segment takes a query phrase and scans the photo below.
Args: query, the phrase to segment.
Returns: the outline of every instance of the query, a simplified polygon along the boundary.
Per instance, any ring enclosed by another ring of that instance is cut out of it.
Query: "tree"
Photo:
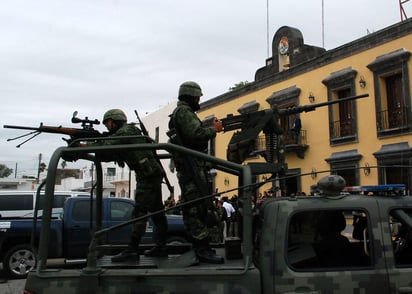
[[[2,164],[0,164],[0,178],[5,178],[12,174],[13,173],[13,169],[8,168],[6,165]]]
[[[67,163],[64,159],[61,163],[61,166],[63,170],[67,165]]]
[[[245,86],[250,82],[247,81],[242,81],[238,83],[237,83],[233,86],[229,88],[229,91],[233,91],[241,88]]]
[[[43,161],[42,163],[40,163],[39,167],[39,171],[42,172],[44,172],[45,171],[47,166],[46,165]]]

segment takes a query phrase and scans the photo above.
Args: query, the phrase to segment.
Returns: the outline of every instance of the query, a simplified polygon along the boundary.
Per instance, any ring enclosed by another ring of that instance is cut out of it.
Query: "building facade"
[[[202,103],[199,115],[206,122],[212,117],[224,118],[229,114],[238,115],[266,109],[286,109],[302,106],[308,106],[358,95],[370,95],[359,99],[317,108],[317,110],[281,116],[278,121],[284,132],[280,139],[284,141],[288,168],[286,175],[286,190],[279,193],[289,195],[302,192],[310,193],[310,189],[321,177],[332,173],[342,175],[346,180],[348,186],[402,183],[409,191],[412,186],[412,143],[411,82],[412,20],[409,19],[371,34],[329,51],[318,47],[306,45],[299,29],[283,26],[274,35],[272,46],[272,56],[266,60],[266,65],[256,71],[255,80],[241,88],[221,95]],[[261,133],[255,143],[254,151],[249,154],[247,161],[265,162],[263,154],[268,151],[267,140]],[[214,143],[216,157],[226,158],[227,146],[234,132],[218,133]],[[215,186],[221,191],[234,188],[238,183],[229,175],[219,171],[215,178]],[[302,126],[296,140],[291,129],[297,116],[300,120]],[[272,182],[261,188],[272,192],[278,189],[276,182]],[[255,181],[263,181],[272,175],[258,175]]]
[[[173,101],[168,104],[149,114],[142,118],[143,123],[144,123],[149,135],[155,142],[164,143],[168,142],[169,139],[167,135],[169,119],[169,116],[173,111],[177,105],[177,98],[174,98]],[[177,178],[175,170],[173,164],[170,159],[165,150],[159,150],[157,153],[161,159],[161,163],[168,179],[168,180],[173,188],[173,193],[175,197],[175,200],[177,200],[180,194],[180,189]],[[162,195],[164,201],[172,194],[166,184],[162,184]]]

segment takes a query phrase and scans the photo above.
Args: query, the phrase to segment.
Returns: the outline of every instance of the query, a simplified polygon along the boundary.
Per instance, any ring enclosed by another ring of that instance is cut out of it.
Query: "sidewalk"
[[[5,279],[0,273],[0,294],[23,294],[25,282],[26,282],[26,279],[21,279],[9,280]]]

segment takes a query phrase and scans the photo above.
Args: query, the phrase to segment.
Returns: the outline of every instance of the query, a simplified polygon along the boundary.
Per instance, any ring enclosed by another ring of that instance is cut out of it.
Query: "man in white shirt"
[[[236,212],[232,204],[230,203],[225,199],[224,203],[223,201],[223,206],[226,210],[227,214],[226,223],[226,236],[228,237],[232,237],[233,235],[233,229],[232,214],[234,214]]]

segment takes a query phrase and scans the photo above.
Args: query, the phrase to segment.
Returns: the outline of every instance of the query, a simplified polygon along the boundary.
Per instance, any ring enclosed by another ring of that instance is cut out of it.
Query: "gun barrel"
[[[65,134],[66,135],[75,136],[79,138],[86,137],[101,137],[99,136],[103,135],[96,130],[92,129],[85,129],[73,128],[58,126],[47,126],[42,124],[38,127],[14,126],[16,125],[4,125],[4,128],[10,128],[17,129],[30,130],[47,133]]]
[[[23,126],[9,125],[5,125],[2,127],[7,128],[16,129],[31,130],[36,130],[40,131],[39,128],[40,127],[29,127]]]
[[[241,128],[244,123],[245,117],[242,115],[236,115],[230,114],[225,118],[221,119],[223,126],[224,130],[227,131],[233,130]]]
[[[149,133],[146,128],[137,111],[138,110],[135,110],[135,114],[139,122],[140,127],[142,131],[145,136],[149,136]]]
[[[370,95],[368,94],[361,94],[363,95],[359,95],[342,98],[310,105],[298,106],[286,109],[280,109],[279,111],[279,115],[287,115],[299,113],[306,112],[314,111],[316,108],[325,106],[344,102],[367,97]]]
[[[318,107],[324,106],[332,104],[341,103],[347,101],[355,100],[356,99],[368,97],[370,95],[367,93],[365,94],[359,95],[347,97],[341,98],[334,100],[318,103],[313,105],[315,108]]]

